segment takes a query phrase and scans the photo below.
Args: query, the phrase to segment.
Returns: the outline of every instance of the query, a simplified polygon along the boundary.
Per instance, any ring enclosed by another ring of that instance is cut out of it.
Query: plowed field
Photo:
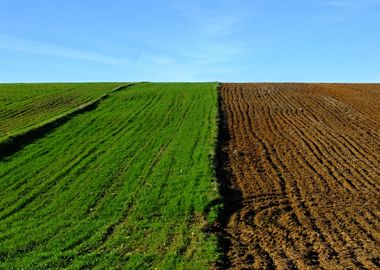
[[[227,251],[226,266],[236,269],[378,269],[380,265],[380,121],[380,85],[340,84],[222,84],[220,92],[221,131],[225,146],[218,157],[223,159],[218,173],[224,187],[224,195],[226,204],[224,221],[225,237],[231,241],[226,247]]]

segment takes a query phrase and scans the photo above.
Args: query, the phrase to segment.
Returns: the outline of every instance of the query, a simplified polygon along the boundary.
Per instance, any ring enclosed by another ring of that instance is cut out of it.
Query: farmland
[[[70,111],[77,107],[93,100],[106,93],[120,84],[114,83],[68,83],[60,84],[46,83],[44,84],[0,84],[0,140],[13,135],[21,133],[35,126],[43,123]]]
[[[99,103],[95,109],[74,116],[68,121],[9,156],[0,161],[0,269],[36,268],[40,269],[55,268],[111,268],[207,269],[216,258],[216,237],[204,235],[201,228],[216,219],[216,212],[209,204],[218,197],[212,163],[216,138],[217,96],[215,83],[188,84],[184,83],[143,83],[112,93]],[[13,124],[3,125],[14,130],[22,130],[25,122],[38,122],[56,113],[56,106],[47,106],[53,110],[29,120],[27,113]],[[97,91],[92,92],[86,87],[91,94],[97,96],[107,89],[102,86],[96,86]],[[59,106],[59,111],[75,105]]]
[[[380,163],[380,85],[340,84],[222,84],[220,104],[221,127],[218,176],[223,185],[222,190],[226,206],[220,222],[224,229],[226,259],[222,268],[241,269],[378,269],[380,265],[379,251],[380,247]]]
[[[380,185],[380,84],[230,83],[76,83],[72,84],[0,84],[0,269],[289,269],[376,269],[380,267]]]

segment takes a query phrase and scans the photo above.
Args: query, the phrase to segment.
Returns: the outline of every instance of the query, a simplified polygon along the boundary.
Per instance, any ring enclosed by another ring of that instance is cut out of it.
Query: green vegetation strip
[[[207,223],[216,220],[215,209],[208,209],[211,202],[218,197],[212,163],[216,134],[217,101],[216,83],[192,84],[179,83],[167,84],[147,84],[137,85],[111,94],[92,111],[76,116],[46,136],[0,162],[0,269],[34,268],[41,269],[54,268],[145,269],[149,268],[166,269],[208,269],[216,259],[217,247],[215,236],[203,234],[202,230]]]

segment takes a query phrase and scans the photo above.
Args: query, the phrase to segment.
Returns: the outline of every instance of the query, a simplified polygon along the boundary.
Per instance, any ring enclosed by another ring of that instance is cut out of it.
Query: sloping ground
[[[216,238],[211,236],[206,238],[201,228],[216,215],[208,204],[217,197],[211,160],[213,156],[216,132],[216,83],[202,84],[139,84],[111,94],[92,111],[78,115],[49,134],[0,162],[0,269],[48,269],[53,268],[84,269],[96,267],[102,269],[129,268],[152,269],[207,269],[216,258]]]
[[[119,83],[38,83],[34,84],[0,84],[0,141],[6,137],[24,132],[35,126],[40,124],[71,110],[79,106],[95,99],[121,84]]]
[[[134,85],[135,84],[124,84],[116,87],[101,95],[96,98],[72,108],[68,107],[65,112],[58,115],[56,115],[54,106],[52,106],[50,113],[42,114],[46,119],[42,119],[38,121],[34,119],[37,123],[24,129],[23,130],[12,134],[0,140],[0,160],[1,160],[21,150],[26,145],[30,144],[43,137],[79,114],[85,113],[95,109],[102,101],[108,98],[110,94],[120,91]],[[21,118],[27,118],[26,116]]]
[[[227,248],[226,266],[235,269],[378,269],[380,265],[380,163],[380,85],[289,84],[223,84],[220,91],[221,125],[225,148],[221,151],[226,160],[220,160],[219,178],[223,181],[226,212],[224,217],[225,235],[231,241]]]

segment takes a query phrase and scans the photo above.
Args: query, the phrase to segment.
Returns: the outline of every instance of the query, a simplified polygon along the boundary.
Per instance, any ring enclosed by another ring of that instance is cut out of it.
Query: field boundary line
[[[231,267],[231,263],[227,253],[231,246],[231,236],[225,228],[233,214],[239,212],[243,207],[242,201],[243,199],[241,191],[232,180],[231,170],[229,168],[229,159],[228,150],[231,134],[228,125],[228,121],[227,108],[224,108],[225,105],[221,91],[224,83],[219,83],[217,87],[217,130],[215,152],[214,167],[217,186],[220,197],[214,204],[219,204],[218,215],[215,224],[211,224],[208,231],[216,235],[218,243],[218,259],[214,262],[213,269],[225,269]]]
[[[24,146],[29,144],[40,138],[44,137],[46,134],[57,128],[67,122],[75,116],[95,109],[100,103],[106,99],[112,94],[130,87],[137,83],[128,83],[130,84],[120,85],[114,88],[108,92],[93,100],[80,105],[79,106],[53,118],[47,120],[23,132],[16,134],[11,135],[0,141],[0,161],[9,156],[15,153],[24,147]]]

